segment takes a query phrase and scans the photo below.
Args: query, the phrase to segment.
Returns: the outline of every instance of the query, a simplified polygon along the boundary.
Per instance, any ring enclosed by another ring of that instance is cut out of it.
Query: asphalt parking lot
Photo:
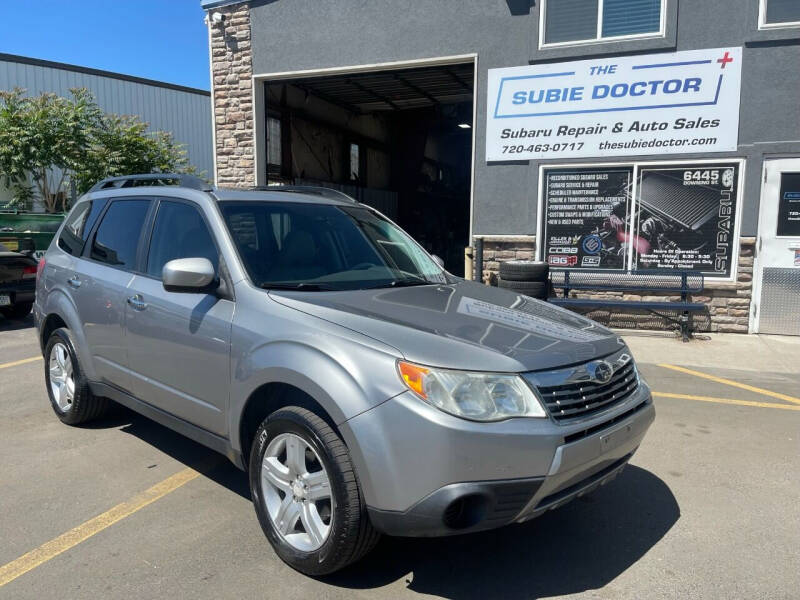
[[[244,474],[211,451],[122,408],[102,422],[78,429],[62,425],[51,412],[43,382],[43,366],[31,319],[18,323],[0,319],[0,598],[331,598],[395,598],[421,596],[448,598],[799,598],[800,586],[800,343],[788,338],[770,341],[774,360],[750,342],[738,351],[737,342],[681,342],[662,338],[628,338],[656,395],[657,419],[643,445],[620,477],[592,494],[523,525],[462,537],[426,540],[385,538],[367,559],[325,580],[312,580],[289,569],[272,552],[256,521]]]

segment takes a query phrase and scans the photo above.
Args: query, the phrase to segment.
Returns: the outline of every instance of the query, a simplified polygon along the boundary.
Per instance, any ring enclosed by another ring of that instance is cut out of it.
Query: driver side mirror
[[[437,255],[433,254],[434,255],[431,255],[434,261],[443,269],[445,268],[444,262],[442,258]]]
[[[183,258],[169,261],[164,266],[162,272],[162,283],[165,290],[171,292],[198,293],[210,291],[211,286],[216,280],[216,274],[212,263],[206,258]]]

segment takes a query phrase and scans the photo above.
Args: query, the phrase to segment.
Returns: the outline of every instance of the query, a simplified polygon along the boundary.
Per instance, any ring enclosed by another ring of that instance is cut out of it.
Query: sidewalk
[[[680,366],[780,373],[800,375],[800,337],[792,336],[732,334],[706,334],[710,340],[696,339],[684,344],[679,338],[657,332],[617,330],[630,347],[637,361],[641,363],[668,363]]]

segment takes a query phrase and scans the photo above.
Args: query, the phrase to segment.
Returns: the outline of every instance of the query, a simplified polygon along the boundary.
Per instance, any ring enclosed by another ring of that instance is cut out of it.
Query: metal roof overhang
[[[347,74],[282,80],[274,83],[288,83],[310,94],[355,113],[413,109],[473,101],[473,64],[467,63]]]

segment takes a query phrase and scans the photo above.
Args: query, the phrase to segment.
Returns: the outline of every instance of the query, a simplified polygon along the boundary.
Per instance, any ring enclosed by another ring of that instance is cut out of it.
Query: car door
[[[199,207],[193,203],[174,199],[159,199],[142,271],[133,278],[128,288],[129,302],[126,308],[127,344],[135,395],[149,404],[219,435],[226,436],[228,432],[225,414],[229,391],[229,359],[230,335],[234,303],[213,293],[167,292],[162,285],[161,275],[164,264],[173,259],[202,257],[210,260],[218,273],[219,253],[214,238]]]
[[[146,198],[113,199],[103,214],[96,230],[80,256],[70,262],[70,268],[63,271],[66,285],[77,309],[97,379],[126,391],[131,391],[131,380],[129,376],[127,351],[124,339],[124,320],[128,286],[136,266],[139,243],[152,201]],[[63,249],[68,246],[67,241],[76,236],[67,234],[63,246],[61,238],[58,245]],[[94,206],[86,215],[91,217]]]

